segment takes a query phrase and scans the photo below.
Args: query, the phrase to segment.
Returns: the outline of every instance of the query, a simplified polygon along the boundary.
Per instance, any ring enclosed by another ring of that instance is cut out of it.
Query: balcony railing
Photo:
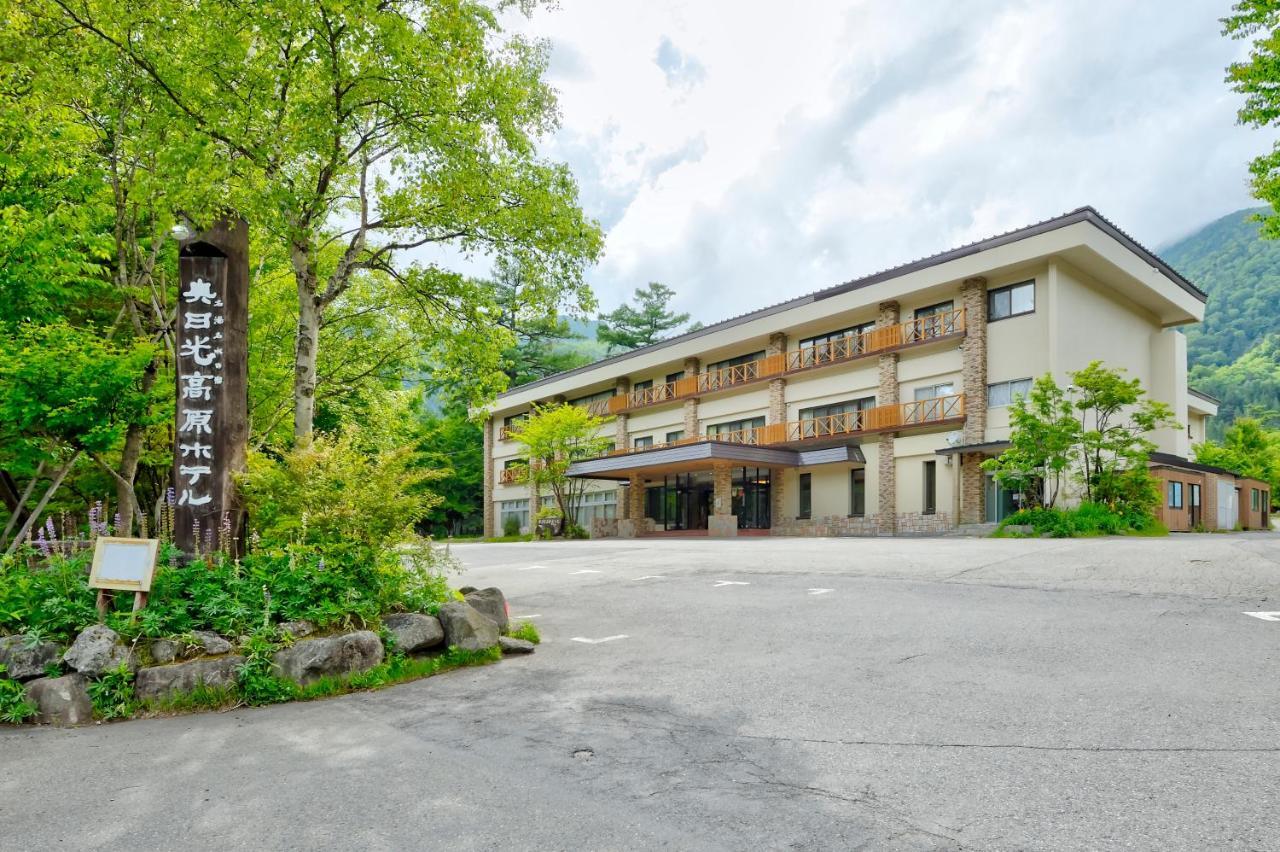
[[[515,484],[522,481],[525,469],[522,465],[521,467],[516,467],[506,468],[499,471],[499,483],[505,485]]]
[[[966,327],[964,308],[935,314],[872,330],[863,334],[844,337],[716,370],[690,375],[676,381],[657,385],[610,398],[606,401],[609,413],[616,414],[627,410],[700,395],[765,379],[851,360],[879,352],[963,333]]]

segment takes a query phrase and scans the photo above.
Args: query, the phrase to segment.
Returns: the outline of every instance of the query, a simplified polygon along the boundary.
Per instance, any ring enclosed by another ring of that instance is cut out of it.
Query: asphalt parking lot
[[[537,622],[546,640],[534,656],[369,693],[326,701],[74,730],[0,729],[0,846],[17,849],[434,848],[463,849],[1280,849],[1280,619],[1280,551],[1280,535],[1259,533],[1106,540],[832,539],[661,540],[459,545],[452,549],[467,567],[458,582],[505,590],[514,614]]]

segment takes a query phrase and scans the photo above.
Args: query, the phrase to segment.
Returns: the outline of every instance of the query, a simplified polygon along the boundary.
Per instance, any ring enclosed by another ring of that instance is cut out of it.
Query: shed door
[[[1234,482],[1230,481],[1219,480],[1217,484],[1217,525],[1219,529],[1233,529],[1238,520],[1238,508],[1236,491],[1234,487]]]

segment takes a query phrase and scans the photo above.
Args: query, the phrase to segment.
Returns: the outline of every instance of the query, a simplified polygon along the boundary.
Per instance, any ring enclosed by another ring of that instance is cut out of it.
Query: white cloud
[[[1269,135],[1234,126],[1237,98],[1225,88],[1223,69],[1244,47],[1219,35],[1224,4],[1215,0],[1066,4],[1052,0],[1016,2],[797,2],[784,7],[760,1],[564,0],[557,10],[539,12],[519,28],[552,40],[551,82],[560,90],[563,127],[544,147],[546,155],[569,162],[580,180],[585,207],[609,229],[606,257],[589,275],[607,310],[648,280],[661,280],[679,292],[679,307],[708,322],[1051,216],[1091,203],[1143,242],[1155,246],[1249,202],[1246,162],[1270,144]]]

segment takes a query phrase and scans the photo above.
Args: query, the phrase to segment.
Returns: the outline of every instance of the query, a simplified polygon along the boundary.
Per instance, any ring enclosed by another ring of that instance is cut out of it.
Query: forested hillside
[[[1280,411],[1280,241],[1261,240],[1251,209],[1238,211],[1215,221],[1191,235],[1160,251],[1161,257],[1210,295],[1204,323],[1187,330],[1191,385],[1222,400],[1220,415],[1212,424],[1215,437],[1237,416]]]

